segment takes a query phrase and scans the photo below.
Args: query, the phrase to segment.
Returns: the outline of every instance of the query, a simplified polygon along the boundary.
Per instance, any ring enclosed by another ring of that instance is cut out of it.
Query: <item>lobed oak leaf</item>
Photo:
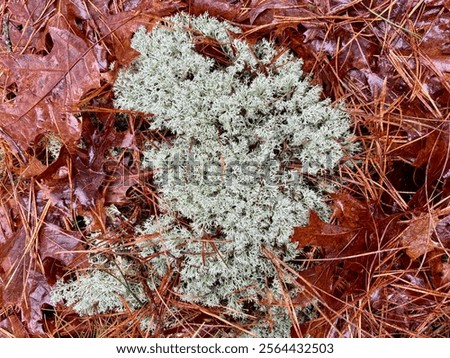
[[[309,223],[306,227],[297,227],[294,229],[294,233],[291,240],[298,243],[300,247],[308,246],[310,245],[324,247],[328,255],[337,255],[341,248],[345,246],[350,241],[353,234],[351,230],[335,225],[323,222],[315,212],[311,212]]]
[[[70,145],[80,139],[81,127],[78,120],[72,113],[83,95],[89,90],[100,86],[99,66],[93,53],[84,41],[67,31],[51,26],[48,31],[53,41],[53,48],[47,56],[11,54],[0,58],[0,67],[7,71],[7,83],[16,85],[18,90],[14,98],[0,104],[0,112],[2,116],[2,121],[0,135],[15,149],[20,152],[24,152],[38,135],[51,131],[57,134],[65,144]]]
[[[134,147],[134,137],[128,132],[117,133],[114,129],[114,117],[102,118],[99,113],[99,120],[104,118],[103,130],[97,130],[90,121],[89,116],[84,113],[83,118],[82,134],[85,141],[86,149],[75,148],[70,151],[64,146],[61,150],[57,159],[43,172],[37,177],[40,198],[51,200],[53,204],[65,213],[70,213],[79,203],[84,208],[93,208],[103,199],[101,188],[106,183],[106,179],[108,166],[116,165],[117,160],[105,160],[105,156],[110,148],[119,147]],[[126,178],[121,178],[127,173],[118,173],[120,182],[124,182]],[[136,180],[140,179],[136,175]]]
[[[183,2],[176,0],[161,1],[155,0],[143,0],[123,3],[123,11],[118,12],[108,9],[108,4],[103,1],[96,0],[93,5],[89,15],[90,25],[98,32],[98,36],[102,38],[103,47],[107,49],[109,56],[109,62],[115,61],[121,65],[127,65],[139,54],[131,46],[131,36],[141,27],[145,27],[150,28],[155,19],[172,14],[178,10],[184,7]]]
[[[373,208],[368,204],[359,201],[344,193],[334,194],[334,199],[336,224],[324,223],[315,213],[311,213],[309,224],[304,227],[295,228],[292,240],[299,243],[300,247],[307,245],[320,247],[321,257],[310,259],[312,267],[299,272],[299,282],[306,289],[296,297],[295,303],[304,306],[311,303],[316,299],[325,305],[324,312],[336,312],[342,309],[349,300],[364,293],[369,280],[368,273],[363,268],[371,266],[376,259],[378,243],[375,238],[372,220],[380,220],[376,224],[381,227],[387,224],[385,218],[375,213]],[[309,324],[301,325],[302,330],[307,329],[313,329],[325,335],[325,327],[319,321],[314,322],[314,327]],[[330,330],[326,335],[334,334]]]

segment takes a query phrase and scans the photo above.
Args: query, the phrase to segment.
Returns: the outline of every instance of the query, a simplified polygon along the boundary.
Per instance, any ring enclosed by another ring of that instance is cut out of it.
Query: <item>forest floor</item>
[[[291,49],[304,60],[304,69],[334,102],[344,101],[353,121],[353,132],[362,149],[351,159],[354,167],[342,166],[339,190],[332,196],[333,219],[327,224],[312,214],[308,226],[296,228],[292,239],[310,250],[305,258],[307,269],[298,273],[305,291],[294,301],[301,306],[315,302],[316,318],[303,322],[293,322],[292,337],[450,337],[450,114],[450,3],[445,0],[356,0],[352,1],[312,0],[185,1],[129,0],[105,1],[99,0],[6,1],[1,4],[0,73],[0,139],[0,337],[135,337],[143,335],[134,319],[139,311],[80,317],[69,307],[51,305],[49,291],[66,272],[87,266],[82,230],[99,230],[112,241],[121,232],[130,232],[130,222],[138,223],[143,210],[154,204],[153,191],[135,167],[140,155],[139,146],[149,123],[144,115],[114,109],[112,87],[118,70],[129,64],[137,54],[130,46],[131,35],[141,26],[149,28],[162,17],[182,11],[197,15],[206,12],[239,26],[249,42],[265,37]],[[153,298],[160,317],[170,317],[171,306],[183,311],[188,323],[170,331],[156,330],[156,336],[211,336],[227,329],[216,310],[182,302],[168,287]],[[105,166],[105,154],[112,148],[123,148],[123,156]],[[113,204],[124,214],[112,222],[104,212]],[[94,219],[88,224],[83,219],[86,215]]]

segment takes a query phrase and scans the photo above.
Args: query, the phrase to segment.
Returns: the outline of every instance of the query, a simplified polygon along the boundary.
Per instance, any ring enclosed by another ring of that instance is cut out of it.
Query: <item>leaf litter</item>
[[[86,266],[86,227],[102,231],[106,238],[114,240],[117,223],[113,225],[105,215],[105,206],[115,204],[136,222],[144,210],[155,210],[155,194],[147,185],[136,164],[139,159],[139,145],[148,133],[144,115],[137,113],[117,114],[112,105],[111,85],[118,69],[128,64],[137,54],[129,47],[132,34],[141,25],[149,27],[161,17],[182,10],[197,14],[206,12],[241,26],[250,42],[266,36],[291,49],[304,60],[304,68],[332,99],[345,101],[355,123],[354,131],[362,151],[351,159],[355,166],[342,166],[341,175],[345,183],[332,198],[333,221],[324,223],[312,212],[307,226],[296,229],[292,239],[303,249],[305,270],[297,272],[298,282],[306,289],[292,303],[302,307],[313,304],[319,315],[294,325],[292,336],[341,337],[449,337],[450,237],[449,88],[450,8],[447,1],[328,1],[314,2],[282,0],[220,1],[115,1],[72,1],[47,1],[9,2],[0,6],[3,29],[0,44],[0,74],[2,122],[0,132],[4,154],[1,158],[0,223],[0,336],[140,336],[148,334],[132,323],[138,315],[158,312],[160,319],[173,319],[170,312],[179,311],[178,328],[166,332],[161,321],[155,334],[159,336],[226,336],[232,329],[245,330],[234,323],[220,321],[220,310],[206,309],[180,301],[170,289],[178,280],[172,273],[166,277],[165,291],[149,293],[154,304],[139,312],[78,318],[67,306],[51,307],[48,293],[51,286],[70,269]],[[50,133],[56,134],[63,145],[54,159],[38,143]],[[112,156],[109,148],[117,148],[119,156]],[[122,114],[125,131],[117,124]],[[116,218],[126,231],[125,219]]]

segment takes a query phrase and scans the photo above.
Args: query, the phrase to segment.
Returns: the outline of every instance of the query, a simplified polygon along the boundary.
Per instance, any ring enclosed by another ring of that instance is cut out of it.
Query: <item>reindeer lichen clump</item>
[[[280,51],[270,41],[262,40],[252,46],[232,35],[240,31],[229,24],[207,16],[196,17],[180,14],[163,20],[148,34],[143,28],[134,35],[132,45],[141,54],[131,66],[120,73],[114,86],[117,108],[152,113],[151,129],[167,134],[168,140],[146,145],[143,149],[143,168],[152,168],[155,174],[153,180],[158,192],[160,214],[156,217],[149,217],[135,233],[152,237],[140,246],[142,257],[147,258],[160,276],[169,268],[179,272],[181,283],[177,290],[184,300],[211,307],[223,307],[225,315],[244,322],[252,315],[271,316],[271,324],[263,319],[253,327],[255,334],[262,336],[289,336],[290,324],[286,298],[298,293],[298,284],[287,268],[300,269],[296,259],[300,252],[290,240],[294,227],[307,224],[310,210],[316,211],[323,219],[329,216],[324,176],[331,175],[344,154],[343,149],[351,150],[348,115],[341,108],[331,107],[329,99],[320,100],[320,88],[312,86],[301,70],[302,62],[287,51]],[[227,61],[218,61],[195,50],[204,38],[214,41]]]

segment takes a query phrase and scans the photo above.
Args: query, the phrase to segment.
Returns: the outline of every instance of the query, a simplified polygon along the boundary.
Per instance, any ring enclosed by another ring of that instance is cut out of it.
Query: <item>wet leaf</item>
[[[401,245],[405,247],[406,252],[409,257],[414,260],[427,253],[437,246],[431,239],[431,236],[434,231],[435,225],[434,219],[428,215],[423,215],[425,216],[414,218],[409,221],[406,229],[401,233],[400,238]]]
[[[11,201],[2,203],[0,219],[1,221],[3,237],[0,241],[0,303],[2,308],[13,307],[27,331],[30,335],[38,335],[43,334],[42,321],[42,306],[50,303],[50,285],[44,269],[40,264],[50,257],[58,260],[65,264],[69,264],[73,258],[73,254],[68,252],[78,246],[80,234],[66,231],[59,228],[54,224],[47,223],[40,227],[39,219],[32,220],[28,223],[22,223],[23,216],[19,214],[21,210],[26,210],[28,202],[23,200],[19,209],[17,202]],[[45,208],[39,207],[37,215],[41,218],[50,211],[47,204]],[[18,328],[11,325],[11,329],[17,330]]]
[[[300,1],[292,0],[271,0],[267,1],[255,0],[251,0],[250,9],[248,16],[251,24],[262,24],[267,25],[279,21],[277,17],[287,16],[292,17],[300,17],[304,18],[313,17],[317,15],[298,4]]]
[[[430,264],[431,272],[431,277],[433,281],[434,286],[439,289],[443,289],[447,291],[450,284],[450,265],[448,253],[441,249],[437,249],[429,253],[429,258],[428,263]]]
[[[0,319],[0,338],[30,338],[30,336],[20,319],[15,312],[11,312],[5,319]]]
[[[49,40],[46,36],[47,32],[45,26],[41,26],[55,10],[55,3],[37,0],[32,0],[24,2],[11,1],[6,4],[6,8],[9,16],[8,27],[13,52],[20,53],[35,53],[39,52],[46,53],[49,47]]]
[[[315,212],[310,212],[310,220],[308,225],[304,227],[298,227],[294,229],[294,233],[291,239],[299,244],[299,247],[309,246],[310,245],[323,247],[326,250],[327,256],[331,256],[337,255],[342,248],[351,240],[354,231],[336,225],[328,224],[322,221]]]
[[[18,88],[17,96],[6,102],[0,104],[0,112],[2,116],[2,129],[0,133],[4,139],[19,150],[25,151],[38,135],[51,131],[57,134],[62,141],[70,146],[75,144],[80,137],[81,127],[79,122],[72,112],[83,95],[89,90],[100,86],[99,68],[95,56],[85,42],[67,31],[52,27],[49,32],[53,42],[52,51],[46,56],[12,54],[0,57],[0,66],[3,71],[7,71],[7,83],[15,83]]]
[[[436,224],[435,231],[436,229],[437,240],[440,245],[445,248],[450,249],[450,216],[445,216],[445,217],[438,221]]]
[[[339,221],[341,225],[345,227],[354,229],[363,227],[368,228],[373,228],[373,219],[371,214],[377,214],[377,212],[366,203],[362,203],[350,195],[345,193],[340,193],[338,194],[332,194],[334,201],[334,214]]]
[[[21,171],[21,176],[25,178],[30,178],[38,176],[43,173],[46,169],[47,168],[40,160],[33,156],[29,159],[28,164],[24,166],[24,167]]]
[[[299,243],[300,248],[312,245],[320,248],[321,256],[311,260],[313,267],[299,272],[301,284],[306,286],[305,290],[295,301],[303,306],[319,296],[319,301],[325,303],[329,309],[336,310],[343,306],[342,298],[352,294],[363,292],[367,279],[361,268],[368,264],[376,255],[376,248],[378,244],[369,234],[372,226],[367,223],[371,208],[345,194],[335,195],[336,202],[335,207],[336,216],[340,219],[339,224],[329,224],[324,222],[314,213],[310,213],[310,220],[308,226],[295,228],[292,241]]]
[[[143,27],[150,29],[157,20],[161,17],[171,15],[177,10],[183,9],[184,5],[181,1],[173,0],[164,1],[152,0],[144,0],[126,4],[124,11],[115,12],[105,8],[105,1],[97,1],[99,6],[93,7],[90,12],[90,16],[91,26],[100,33],[97,35],[102,38],[102,47],[106,48],[109,52],[108,57],[110,63],[116,61],[120,65],[128,65],[138,54],[135,50],[131,48],[131,38],[138,28]]]
[[[67,266],[74,260],[77,255],[75,249],[80,245],[82,236],[80,232],[76,231],[70,231],[64,230],[54,224],[48,223],[43,228],[40,233],[40,240],[39,251],[40,257],[44,260],[49,257],[57,260]]]
[[[430,69],[438,74],[445,73],[443,72],[450,73],[450,43],[447,38],[446,40],[442,41],[446,35],[450,32],[450,13],[445,13],[435,19],[437,20],[431,26],[427,26],[428,28],[420,43],[419,49],[423,52],[423,56],[431,62],[426,64],[430,67]],[[426,26],[424,23],[422,26]]]
[[[26,322],[27,330],[32,334],[43,334],[41,318],[42,318],[41,307],[44,303],[50,303],[50,287],[42,273],[34,269],[36,263],[26,249],[26,239],[25,230],[21,229],[4,244],[0,246],[1,254],[0,253],[1,282],[0,287],[3,307],[16,307],[20,308],[21,321]]]
[[[241,13],[242,5],[241,1],[217,0],[212,2],[207,0],[190,0],[188,9],[190,14],[199,15],[208,12],[208,14],[215,17],[222,18],[232,21],[237,20],[237,19]]]

